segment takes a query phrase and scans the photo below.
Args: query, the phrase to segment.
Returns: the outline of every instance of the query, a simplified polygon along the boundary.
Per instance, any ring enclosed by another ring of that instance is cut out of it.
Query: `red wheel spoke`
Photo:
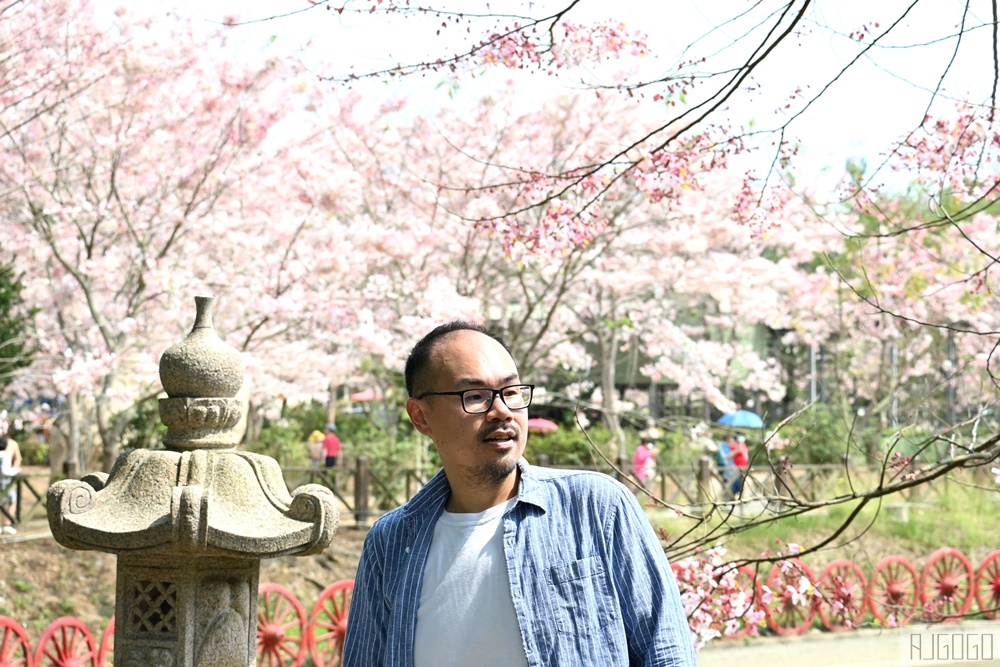
[[[900,556],[889,556],[879,561],[874,570],[868,588],[869,603],[873,615],[880,623],[901,625],[909,621],[919,605],[919,579],[916,570],[908,560]]]
[[[32,654],[29,640],[25,631],[17,622],[10,618],[0,615],[0,633],[2,633],[2,642],[0,642],[0,663],[6,667],[30,667]]]
[[[276,647],[276,652],[282,652],[289,656],[293,661],[298,654],[298,650],[297,646],[294,650],[288,646],[289,642],[283,642]]]
[[[281,618],[287,615],[290,611],[294,614],[294,610],[290,610],[288,606],[282,598],[275,596],[271,596],[271,600],[273,607],[269,616],[273,619]]]
[[[325,589],[314,606],[310,618],[307,642],[312,657],[316,667],[332,667],[340,664],[351,596],[354,581],[344,580],[336,582]]]
[[[858,627],[863,620],[868,605],[864,575],[860,567],[850,560],[840,559],[830,563],[821,574],[819,586],[821,597],[818,610],[822,624],[829,630],[834,631]]]
[[[305,612],[301,604],[291,591],[275,584],[265,582],[259,589],[257,641],[257,664],[262,667],[265,663],[270,667],[298,667],[304,661],[306,646],[304,640],[307,631]]]
[[[815,585],[816,578],[808,566],[798,559],[791,559],[782,567],[781,563],[776,564],[767,578],[767,585],[773,595],[773,601],[764,607],[767,624],[776,633],[782,635],[794,635],[803,633],[809,629],[815,616],[816,608],[811,598],[803,600],[795,600],[801,595],[812,595],[797,592],[797,587],[802,577],[807,578],[812,589]]]
[[[107,625],[99,648],[98,659],[98,663],[99,667],[105,667],[108,663],[108,657],[113,654],[113,650],[115,623],[115,618],[113,615]]]
[[[931,621],[953,621],[968,613],[972,602],[972,583],[974,576],[972,566],[967,557],[959,550],[951,547],[945,547],[936,551],[929,557],[921,579],[922,602],[925,610],[924,619]]]
[[[98,652],[92,635],[81,621],[72,617],[64,617],[54,620],[43,633],[33,663],[39,667],[51,665],[55,667],[64,667],[68,664],[81,665],[89,662],[91,667],[98,667]]]
[[[978,606],[987,618],[993,619],[997,617],[1000,606],[1000,549],[988,555],[980,567],[976,577],[975,594]]]
[[[315,640],[318,642],[322,642],[327,641],[336,637],[336,629],[331,628],[329,632],[319,636],[315,636]]]

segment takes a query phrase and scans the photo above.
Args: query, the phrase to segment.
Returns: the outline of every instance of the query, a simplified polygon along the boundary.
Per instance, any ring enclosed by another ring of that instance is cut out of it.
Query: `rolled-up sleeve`
[[[696,667],[696,660],[693,642],[676,582],[663,548],[648,519],[633,494],[625,489],[620,489],[621,500],[611,517],[606,538],[611,546],[612,573],[622,609],[628,647],[630,665],[648,667]]]

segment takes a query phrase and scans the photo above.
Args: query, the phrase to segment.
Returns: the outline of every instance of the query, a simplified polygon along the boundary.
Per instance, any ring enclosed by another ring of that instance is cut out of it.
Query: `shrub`
[[[147,400],[136,405],[134,413],[126,425],[122,433],[121,443],[124,449],[143,448],[155,448],[162,447],[162,442],[167,432],[167,427],[160,421],[158,400]]]
[[[327,410],[325,405],[316,401],[307,402],[287,407],[283,417],[287,422],[296,424],[302,439],[306,440],[309,434],[317,430],[322,432],[326,424]]]
[[[383,432],[363,413],[343,413],[337,415],[337,434],[342,443],[344,453],[348,455],[368,454],[372,442],[386,438]]]
[[[540,455],[547,455],[551,465],[570,467],[606,466],[598,451],[603,452],[613,463],[619,454],[606,445],[611,441],[610,431],[602,425],[593,425],[587,428],[586,434],[574,426],[564,426],[552,433],[534,433],[530,435],[525,452],[526,459],[536,464]],[[633,432],[626,431],[627,438],[626,449],[631,452],[638,443],[638,439]]]
[[[780,435],[785,444],[785,449],[781,453],[790,456],[792,461],[799,464],[826,464],[843,462],[845,456],[857,458],[865,455],[866,443],[877,436],[871,427],[862,430],[854,420],[853,413],[845,414],[826,404],[815,404],[782,429]]]
[[[48,462],[49,446],[47,442],[37,440],[33,438],[25,441],[17,440],[22,456],[22,465],[46,465]]]
[[[283,467],[298,467],[308,465],[308,456],[304,439],[301,434],[301,424],[297,421],[285,419],[280,419],[273,422],[265,422],[256,443],[247,446],[250,451],[272,457]]]

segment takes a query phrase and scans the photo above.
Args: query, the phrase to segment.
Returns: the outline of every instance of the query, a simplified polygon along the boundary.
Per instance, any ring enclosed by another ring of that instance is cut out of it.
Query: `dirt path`
[[[10,616],[23,625],[36,638],[53,619],[66,615],[78,616],[93,631],[103,627],[114,612],[116,559],[114,555],[91,551],[75,551],[64,548],[51,537],[46,522],[42,518],[24,526],[16,536],[0,539],[0,615]],[[339,580],[354,578],[365,532],[352,528],[343,528],[337,533],[331,546],[320,555],[262,560],[260,581],[277,583],[290,589],[309,611],[325,587]]]
[[[920,664],[941,667],[960,664],[968,667],[1000,665],[1000,621],[969,621],[964,623],[929,626],[911,625],[898,629],[865,629],[834,633],[812,630],[799,637],[765,637],[753,639],[716,642],[703,649],[698,658],[699,667],[901,667]]]

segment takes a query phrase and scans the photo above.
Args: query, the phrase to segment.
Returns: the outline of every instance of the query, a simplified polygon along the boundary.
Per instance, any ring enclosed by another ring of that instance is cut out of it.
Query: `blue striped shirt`
[[[521,474],[516,504],[503,515],[504,547],[514,605],[528,663],[533,667],[696,666],[692,640],[674,577],[658,539],[634,495],[620,483],[601,473],[555,470],[530,466],[522,457],[518,464]],[[344,667],[413,667],[413,646],[423,573],[434,528],[451,490],[442,470],[406,504],[377,520],[366,538],[353,591],[343,662]]]

